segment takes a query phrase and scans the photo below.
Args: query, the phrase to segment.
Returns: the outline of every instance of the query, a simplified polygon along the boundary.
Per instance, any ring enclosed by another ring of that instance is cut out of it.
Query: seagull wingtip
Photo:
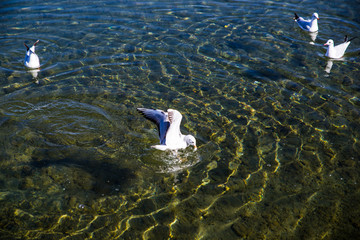
[[[143,112],[147,109],[145,108],[136,108],[137,111],[142,113]]]
[[[294,18],[292,19],[296,20],[300,17],[294,12]]]
[[[29,48],[25,42],[23,43],[27,50],[28,52]]]

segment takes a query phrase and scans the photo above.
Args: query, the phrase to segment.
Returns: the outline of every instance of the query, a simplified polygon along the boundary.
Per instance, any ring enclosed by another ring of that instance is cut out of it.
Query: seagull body
[[[40,63],[39,58],[35,52],[35,47],[39,40],[37,40],[33,45],[33,46],[29,48],[24,42],[24,44],[27,49],[27,50],[24,63],[25,66],[32,69],[39,68],[40,68]]]
[[[191,135],[185,135],[181,134],[180,130],[180,126],[182,118],[182,116],[180,112],[176,110],[172,109],[168,109],[167,112],[160,110],[141,108],[136,109],[146,118],[153,122],[157,125],[159,131],[160,145],[155,145],[151,147],[160,150],[172,150],[183,149],[191,145],[194,146],[195,151],[197,149],[196,144],[196,139]]]
[[[342,58],[346,50],[350,43],[350,41],[354,39],[355,37],[349,40],[348,39],[346,35],[344,41],[344,42],[336,46],[334,46],[334,41],[331,39],[328,40],[324,45],[324,46],[328,46],[327,52],[326,52],[325,56],[336,59],[337,58]]]
[[[318,21],[319,17],[317,13],[315,13],[313,14],[311,19],[309,20],[305,20],[304,18],[300,17],[295,13],[294,12],[295,16],[294,18],[296,22],[297,22],[301,29],[302,29],[309,32],[317,32],[318,30]]]

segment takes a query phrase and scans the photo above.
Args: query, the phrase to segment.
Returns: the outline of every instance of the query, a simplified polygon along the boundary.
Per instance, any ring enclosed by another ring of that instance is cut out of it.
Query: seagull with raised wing
[[[318,30],[318,22],[319,18],[318,13],[313,13],[312,18],[309,20],[305,20],[304,18],[300,17],[295,13],[294,12],[295,17],[294,18],[295,20],[298,24],[300,28],[306,31],[311,32],[317,32]]]
[[[39,40],[37,40],[33,45],[32,47],[28,47],[24,42],[24,44],[27,49],[27,50],[24,63],[25,66],[32,69],[40,68],[40,63],[39,58],[35,52],[35,47]]]
[[[160,141],[160,145],[155,145],[151,147],[160,150],[174,150],[183,149],[189,146],[194,146],[194,150],[197,150],[196,143],[196,139],[191,135],[183,135],[180,130],[180,126],[182,118],[182,116],[180,112],[176,110],[172,109],[168,109],[167,112],[161,110],[142,108],[137,108],[138,111],[146,118],[156,124],[158,128]]]
[[[357,37],[354,37],[350,39],[346,36],[345,35],[344,42],[336,46],[334,46],[334,41],[331,39],[328,40],[324,45],[324,46],[328,46],[327,51],[325,55],[326,56],[330,58],[334,58],[334,59],[338,58],[342,58],[347,48],[352,40],[356,38]]]

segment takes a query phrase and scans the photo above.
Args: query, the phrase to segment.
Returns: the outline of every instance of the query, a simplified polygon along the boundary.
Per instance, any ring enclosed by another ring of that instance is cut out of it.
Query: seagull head
[[[316,19],[319,20],[319,18],[318,13],[313,13],[312,18],[312,19]]]
[[[196,151],[197,150],[196,141],[195,137],[191,135],[186,135],[184,138],[184,139],[186,142],[187,146],[194,146],[194,150]]]
[[[323,45],[325,46],[329,46],[334,45],[334,43],[332,39],[330,39]]]

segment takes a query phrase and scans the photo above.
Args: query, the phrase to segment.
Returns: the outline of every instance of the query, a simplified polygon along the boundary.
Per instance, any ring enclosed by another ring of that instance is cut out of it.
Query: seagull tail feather
[[[299,17],[295,12],[294,14],[294,20],[300,19],[299,18]]]
[[[353,37],[350,39],[346,41],[349,42],[359,37]]]

